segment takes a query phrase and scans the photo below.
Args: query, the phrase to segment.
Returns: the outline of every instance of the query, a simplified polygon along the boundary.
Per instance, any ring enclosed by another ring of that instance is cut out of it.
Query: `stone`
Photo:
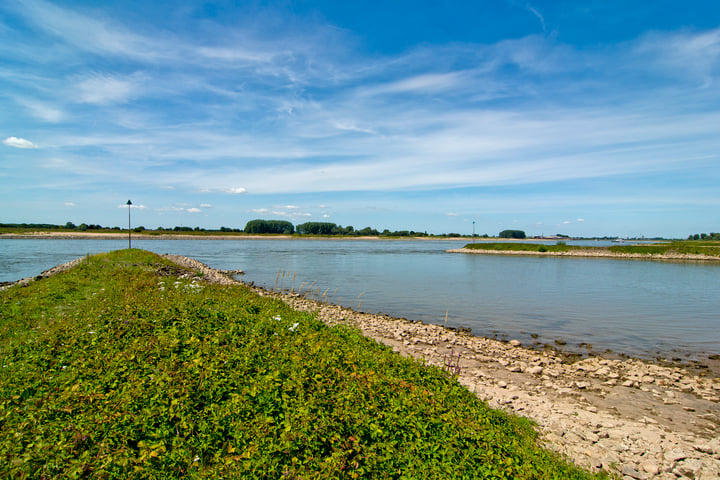
[[[673,469],[673,473],[677,475],[683,476],[691,478],[697,478],[703,467],[703,465],[701,461],[697,459],[686,459],[686,460],[679,462],[677,466]]]
[[[647,478],[647,474],[638,471],[634,465],[628,464],[624,465],[621,473],[625,476],[632,478],[632,479],[643,480]]]
[[[657,463],[651,460],[646,460],[641,463],[640,467],[647,473],[651,475],[658,475],[660,472],[660,468]]]
[[[678,462],[687,458],[688,456],[686,453],[681,450],[677,449],[673,449],[665,455],[666,459],[672,462]]]
[[[533,375],[541,375],[543,372],[543,367],[539,366],[533,366],[529,368],[528,367],[527,372]]]
[[[698,444],[694,445],[694,447],[697,451],[708,454],[714,454],[714,448],[709,444]]]
[[[504,381],[500,380],[497,384],[499,388],[506,388],[508,384]]]
[[[521,342],[517,340],[514,339],[510,341],[509,344],[514,347],[518,347],[521,346]]]

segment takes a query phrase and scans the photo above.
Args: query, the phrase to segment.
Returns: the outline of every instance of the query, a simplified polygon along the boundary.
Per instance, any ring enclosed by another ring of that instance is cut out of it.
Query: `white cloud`
[[[139,205],[133,204],[129,207],[133,209],[143,210],[147,209],[147,207],[143,205]],[[126,209],[129,206],[126,204],[120,204],[122,205],[118,205],[118,208]]]
[[[456,213],[447,213],[447,216],[456,217],[459,215]]]
[[[227,188],[209,188],[201,189],[200,192],[207,193],[213,193],[236,194],[246,194],[247,190],[243,187],[231,187]]]
[[[465,75],[461,72],[452,72],[448,73],[440,73],[424,74],[404,79],[387,84],[365,89],[362,93],[365,95],[372,95],[396,93],[412,93],[419,94],[440,92],[455,88],[460,82],[464,80]]]
[[[199,205],[201,206],[199,207],[204,208],[212,208],[213,206],[212,204],[204,203]]]
[[[50,123],[57,123],[61,121],[66,117],[63,111],[47,104],[39,101],[27,99],[15,99],[18,103],[29,109],[30,113],[35,117]]]
[[[77,98],[79,102],[99,105],[106,105],[118,103],[123,103],[134,97],[138,96],[141,90],[141,85],[142,81],[139,75],[132,75],[127,77],[98,74],[93,74],[81,80],[76,84]]]
[[[562,224],[567,225],[567,224],[571,224],[573,222],[569,221],[563,221]]]
[[[12,147],[26,149],[34,149],[39,147],[30,141],[23,138],[20,138],[12,136],[3,140],[3,144]]]
[[[545,32],[546,30],[546,25],[545,20],[542,14],[535,8],[529,4],[527,4],[526,7],[528,11],[529,11],[539,19],[541,23],[543,31]]]
[[[201,213],[202,211],[201,209],[193,207],[189,208],[188,208],[185,210],[189,213]]]
[[[64,206],[71,207],[76,207],[77,205],[75,203],[71,202],[64,202]]]
[[[579,222],[583,222],[586,221],[582,218],[579,218],[575,221]]]

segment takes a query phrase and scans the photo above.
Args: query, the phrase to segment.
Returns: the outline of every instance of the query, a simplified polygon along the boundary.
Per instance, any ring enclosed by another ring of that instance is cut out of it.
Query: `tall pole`
[[[475,241],[475,222],[473,219],[473,236],[472,234],[473,240],[472,242],[474,245]]]
[[[131,249],[131,209],[132,203],[129,199],[127,202],[128,208],[128,248]]]

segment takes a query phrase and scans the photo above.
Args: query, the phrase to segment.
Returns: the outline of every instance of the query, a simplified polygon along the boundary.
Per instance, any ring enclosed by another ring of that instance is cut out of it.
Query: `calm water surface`
[[[247,273],[242,279],[268,288],[301,290],[343,305],[374,313],[381,313],[443,325],[447,314],[447,326],[470,327],[475,335],[551,343],[562,338],[570,349],[582,343],[589,343],[595,351],[611,350],[636,355],[666,354],[674,350],[686,353],[720,353],[720,265],[712,263],[679,263],[602,259],[496,256],[449,254],[445,250],[462,246],[466,241],[289,240],[137,240],[132,246],[160,253],[171,253],[193,257],[211,266],[224,269],[242,269]],[[22,240],[0,239],[0,281],[10,281],[37,274],[53,266],[87,254],[126,248],[125,240]]]

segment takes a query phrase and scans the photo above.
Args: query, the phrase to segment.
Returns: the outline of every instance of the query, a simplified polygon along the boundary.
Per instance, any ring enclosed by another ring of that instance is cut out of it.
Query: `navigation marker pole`
[[[128,205],[128,249],[131,249],[131,217],[130,215],[132,203],[129,199],[126,204]]]

